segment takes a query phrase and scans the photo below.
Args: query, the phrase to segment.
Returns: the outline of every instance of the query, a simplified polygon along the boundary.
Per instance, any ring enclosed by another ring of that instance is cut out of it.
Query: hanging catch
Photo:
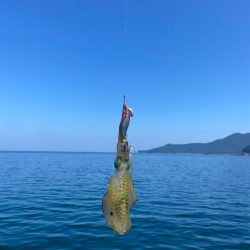
[[[116,159],[114,163],[115,168],[115,172],[113,176],[109,179],[107,187],[107,191],[104,196],[102,202],[103,213],[107,224],[112,230],[121,235],[125,234],[132,226],[130,216],[130,211],[133,206],[137,201],[132,180],[132,157],[130,153],[130,148],[128,144],[127,137],[127,130],[129,126],[130,121],[130,117],[134,115],[132,109],[127,107],[124,95],[124,100],[122,116],[119,128],[119,131],[117,147],[117,155]]]

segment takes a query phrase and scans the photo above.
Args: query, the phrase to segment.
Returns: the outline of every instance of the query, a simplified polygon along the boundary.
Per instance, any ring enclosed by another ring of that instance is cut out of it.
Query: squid
[[[134,186],[132,180],[132,173],[133,163],[132,159],[131,148],[128,144],[127,137],[127,130],[129,126],[130,121],[130,117],[133,117],[133,110],[130,108],[128,108],[124,97],[123,110],[119,130],[117,148],[117,156],[114,163],[115,173],[111,177],[108,182],[107,186],[107,190],[103,197],[102,204],[103,214],[107,224],[113,231],[120,235],[123,235],[128,232],[132,225],[130,215],[130,211],[138,199],[136,195],[134,190]]]

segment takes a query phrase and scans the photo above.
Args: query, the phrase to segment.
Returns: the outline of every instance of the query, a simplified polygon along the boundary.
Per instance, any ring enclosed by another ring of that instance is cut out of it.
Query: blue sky
[[[128,0],[127,25],[127,34],[124,40],[124,0],[101,0],[71,1],[57,0],[17,1],[9,0],[0,2],[0,150],[115,151],[122,104],[123,93],[126,93],[128,103],[134,110],[135,114],[128,131],[129,141],[137,150],[150,148],[170,143],[205,142],[224,137],[234,132],[250,132],[250,1],[215,0],[205,1]]]

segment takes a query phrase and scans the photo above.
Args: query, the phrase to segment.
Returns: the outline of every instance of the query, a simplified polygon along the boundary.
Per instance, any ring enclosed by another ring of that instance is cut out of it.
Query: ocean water
[[[106,225],[102,213],[102,197],[106,190],[107,182],[114,170],[113,163],[116,154],[102,153],[22,153],[0,152],[0,249],[131,249],[246,249],[250,250],[250,157],[205,155],[143,154],[134,154],[134,170],[133,179],[138,201],[131,212],[133,227],[125,236],[116,235]]]

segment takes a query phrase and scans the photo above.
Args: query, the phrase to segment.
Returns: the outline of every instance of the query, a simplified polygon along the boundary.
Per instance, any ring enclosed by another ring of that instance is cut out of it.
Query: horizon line
[[[65,151],[49,150],[0,150],[0,153],[71,153],[75,154],[92,153],[116,153],[115,151],[113,152],[97,151]]]

